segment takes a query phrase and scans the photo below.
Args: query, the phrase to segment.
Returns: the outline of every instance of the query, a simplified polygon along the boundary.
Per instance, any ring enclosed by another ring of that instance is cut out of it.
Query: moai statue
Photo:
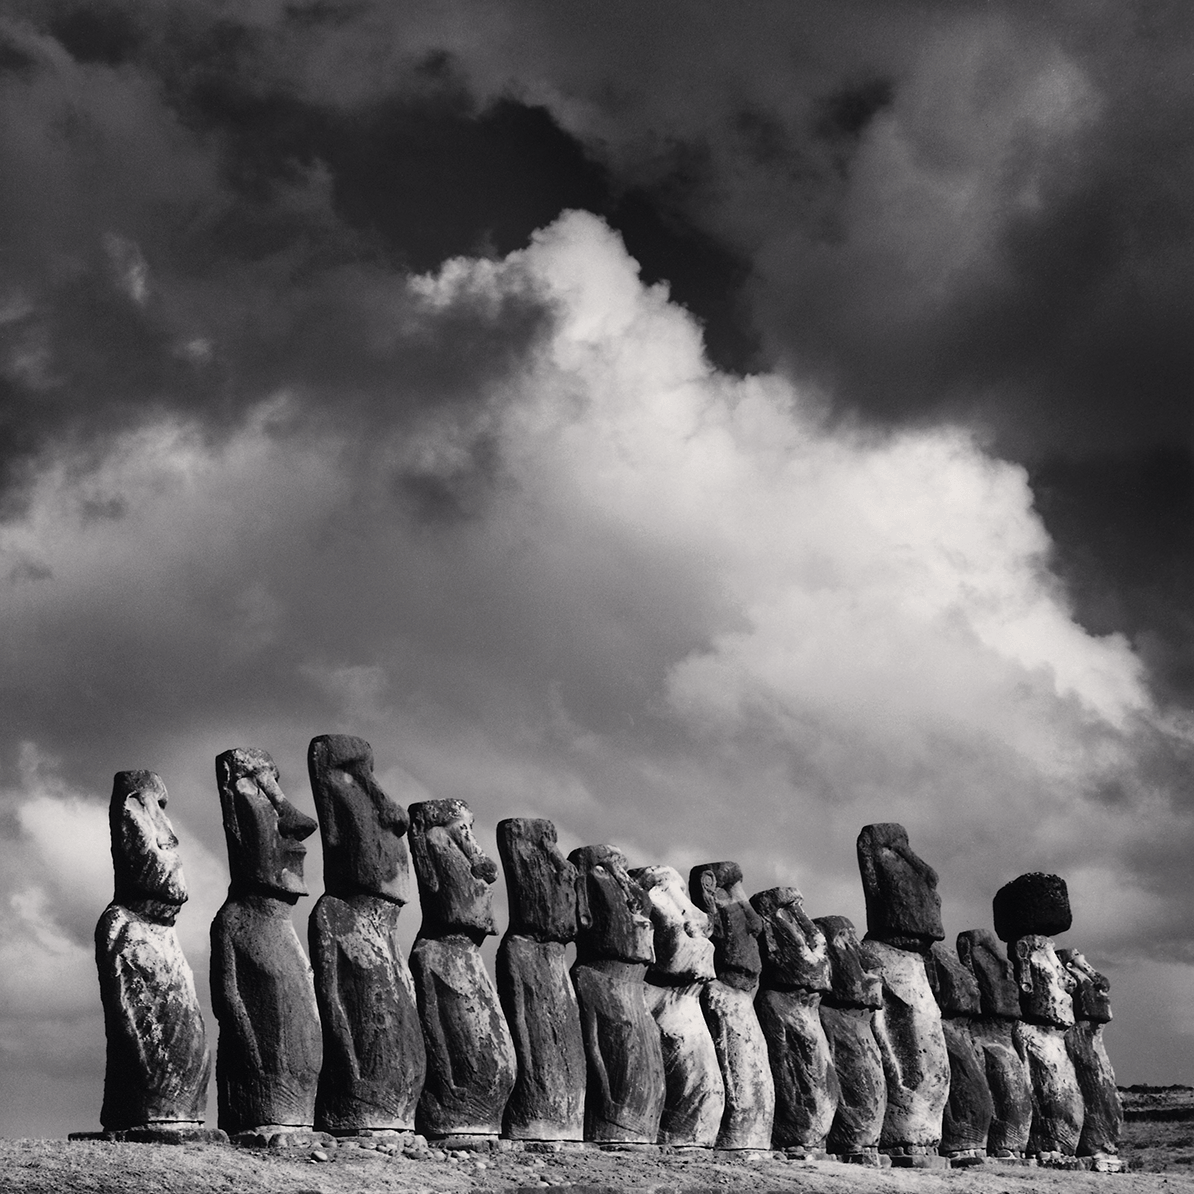
[[[107,1045],[101,1124],[108,1133],[141,1129],[151,1136],[154,1130],[201,1138],[211,1063],[192,973],[182,951],[173,925],[188,895],[177,849],[179,843],[166,816],[167,791],[160,777],[150,770],[117,772],[108,811],[115,878],[114,895],[95,928],[95,944]]]
[[[1078,1156],[1094,1157],[1095,1169],[1113,1172],[1121,1171],[1122,1163],[1118,1157],[1118,1142],[1122,1124],[1122,1108],[1113,1070],[1103,1042],[1103,1027],[1112,1017],[1109,996],[1109,984],[1106,977],[1094,970],[1078,950],[1058,949],[1057,955],[1076,982],[1073,1004],[1076,1023],[1067,1033],[1067,1046],[1074,1065],[1084,1103],[1084,1119],[1078,1146]]]
[[[743,887],[743,874],[737,863],[727,861],[699,865],[690,871],[689,886],[692,901],[711,918],[716,978],[701,988],[702,1006],[718,1058],[725,1091],[725,1108],[715,1145],[722,1149],[770,1150],[775,1108],[775,1093],[766,1044],[754,1005],[762,965],[758,942],[763,922],[750,904]]]
[[[579,925],[588,920],[588,910],[576,867],[560,854],[555,827],[550,820],[521,818],[502,820],[497,827],[498,848],[506,878],[510,925],[498,948],[496,963],[497,987],[517,1054],[517,1080],[504,1114],[503,1135],[515,1140],[576,1141],[583,1139],[586,1066],[579,1007],[566,962],[566,943],[575,939]]]
[[[654,960],[646,972],[646,1000],[659,1029],[664,1063],[666,1094],[657,1142],[667,1145],[712,1147],[716,1142],[725,1108],[725,1090],[714,1044],[701,1007],[701,992],[715,977],[711,919],[690,901],[682,876],[669,866],[650,866],[630,871],[631,877],[644,890],[653,927]]]
[[[572,976],[578,998],[587,1063],[585,1111],[585,1140],[613,1144],[656,1144],[665,1100],[664,1065],[660,1034],[647,1005],[644,978],[647,966],[654,961],[652,924],[644,910],[647,897],[627,873],[625,857],[612,845],[592,845],[573,850],[568,857],[581,875],[590,921],[579,930]]]
[[[515,1083],[515,1049],[496,991],[478,949],[485,937],[496,933],[491,904],[491,886],[497,878],[497,865],[481,851],[472,834],[473,814],[463,800],[445,799],[411,804],[409,834],[424,917],[410,959],[427,1053],[426,1080],[416,1113],[420,1132],[435,1137],[498,1136],[504,1110]]]
[[[938,1155],[950,1072],[940,1012],[929,984],[923,960],[933,941],[943,939],[936,872],[910,849],[905,828],[893,822],[865,826],[858,837],[857,848],[869,929],[860,949],[864,966],[882,980],[883,1003],[873,1020],[887,1080],[887,1105],[879,1149],[892,1157],[892,1164],[901,1167],[938,1167],[949,1163]]]
[[[373,778],[373,750],[364,739],[343,735],[314,737],[308,748],[308,769],[323,841],[325,893],[317,902],[309,922],[309,942],[323,1034],[323,1062],[315,1105],[316,1127],[336,1135],[412,1131],[426,1070],[426,1057],[411,975],[397,939],[398,916],[410,895],[409,863],[405,838],[408,822],[404,809],[388,797]]]
[[[1055,875],[1033,873],[1022,875],[998,891],[993,902],[996,935],[1008,943],[1020,992],[1021,1019],[1015,1026],[1016,1043],[1027,1060],[1033,1099],[1033,1119],[1028,1151],[1046,1163],[1057,1163],[1076,1154],[1083,1128],[1084,1108],[1074,1064],[1066,1048],[1066,1033],[1075,1023],[1073,1004],[1075,980],[1057,956],[1051,936],[1069,929],[1072,920],[1065,881]]]
[[[1020,1018],[1020,993],[1014,977],[1012,965],[995,935],[988,928],[962,932],[957,939],[957,951],[960,961],[974,974],[979,991],[980,1015],[972,1021],[971,1032],[982,1054],[988,1085],[993,1101],[993,1116],[988,1133],[987,1152],[992,1158],[1023,1159],[1027,1150],[1032,1119],[1031,1085],[1026,1063],[1014,1040],[1014,1026]]]
[[[802,1149],[809,1154],[823,1153],[839,1099],[838,1081],[820,1015],[821,996],[830,989],[830,969],[826,937],[805,913],[800,892],[794,887],[777,887],[754,894],[749,901],[762,920],[762,970],[756,1010],[767,1045],[776,1094],[773,1143],[776,1148]]]
[[[828,1151],[849,1162],[877,1166],[889,1162],[879,1154],[878,1147],[886,1110],[887,1092],[882,1057],[872,1028],[876,1012],[882,1005],[882,983],[878,976],[864,969],[855,927],[847,917],[829,916],[813,920],[825,936],[830,964],[830,989],[822,998],[820,1014],[841,1092],[827,1142]]]
[[[228,896],[212,923],[211,994],[219,1031],[216,1068],[220,1126],[231,1134],[243,1134],[246,1142],[287,1129],[310,1129],[314,1122],[314,1105],[322,1058],[322,1038],[311,970],[290,918],[290,909],[307,891],[303,879],[304,840],[316,830],[316,822],[293,807],[280,789],[278,769],[266,751],[251,748],[227,750],[215,760],[231,874]]]
[[[950,1069],[949,1093],[944,1113],[940,1152],[956,1165],[982,1164],[987,1153],[989,1129],[994,1116],[994,1105],[983,1056],[972,1032],[972,1025],[981,1008],[978,984],[974,975],[960,960],[956,952],[940,942],[934,942],[925,960],[927,976],[940,1010]]]

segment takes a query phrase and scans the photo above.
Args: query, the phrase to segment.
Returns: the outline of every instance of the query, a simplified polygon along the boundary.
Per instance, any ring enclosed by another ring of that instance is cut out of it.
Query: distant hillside
[[[1125,1118],[1130,1120],[1173,1121],[1194,1120],[1194,1087],[1179,1084],[1164,1086],[1153,1086],[1142,1084],[1134,1084],[1126,1087],[1119,1087]]]

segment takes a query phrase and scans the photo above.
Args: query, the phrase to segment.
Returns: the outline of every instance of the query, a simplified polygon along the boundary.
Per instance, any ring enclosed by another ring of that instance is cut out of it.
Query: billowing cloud
[[[1048,545],[1022,468],[993,458],[959,427],[879,433],[827,423],[819,404],[777,374],[734,378],[708,363],[697,324],[660,286],[645,286],[618,237],[598,218],[574,211],[505,259],[459,258],[396,287],[394,337],[452,335],[462,312],[489,312],[495,327],[533,308],[540,327],[500,372],[479,368],[469,402],[410,408],[396,377],[394,406],[345,403],[337,419],[305,420],[303,395],[278,389],[217,445],[171,416],[121,436],[82,481],[67,457],[36,480],[25,517],[0,532],[9,634],[0,653],[10,764],[25,758],[25,776],[8,799],[26,868],[6,893],[24,949],[42,959],[22,983],[58,983],[66,966],[81,992],[86,923],[106,901],[102,805],[113,770],[149,766],[165,777],[193,891],[192,963],[206,968],[199,939],[225,878],[211,759],[232,744],[261,745],[275,754],[286,788],[306,807],[305,742],[321,732],[357,732],[373,741],[382,781],[399,800],[455,795],[473,804],[486,841],[503,815],[551,816],[567,845],[612,839],[638,864],[738,857],[753,889],[794,881],[815,911],[863,917],[852,843],[862,823],[897,818],[941,874],[949,930],[987,923],[994,888],[1024,869],[1060,870],[1072,880],[1076,942],[1113,969],[1150,953],[1163,965],[1188,961],[1190,815],[1181,785],[1194,741],[1188,728],[1153,706],[1139,659],[1120,635],[1093,636],[1077,625],[1049,565]],[[83,997],[51,1009],[62,1018],[86,1014]]]

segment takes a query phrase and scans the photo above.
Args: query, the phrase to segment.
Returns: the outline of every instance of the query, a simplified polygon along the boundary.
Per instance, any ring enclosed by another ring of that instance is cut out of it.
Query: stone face
[[[712,1146],[716,1141],[725,1107],[724,1085],[713,1041],[700,1004],[701,989],[715,977],[711,919],[690,900],[683,878],[670,866],[650,866],[630,872],[632,879],[644,890],[653,927],[654,960],[647,969],[645,998],[660,1031],[666,1093],[658,1140],[659,1144]]]
[[[1013,944],[1013,967],[1021,993],[1021,1014],[1023,1019],[1034,1023],[1068,1027],[1074,1024],[1073,995],[1077,982],[1059,959],[1052,941],[1044,935],[1032,935],[1018,938]]]
[[[479,944],[494,928],[490,889],[497,876],[496,864],[481,851],[472,834],[472,813],[462,800],[438,800],[410,805],[410,836],[424,917],[410,959],[426,1049],[428,1073],[416,1113],[419,1130],[428,1135],[498,1135],[504,1110],[514,1086],[516,1062],[513,1043],[495,988],[481,959]]]
[[[702,1006],[721,1070],[725,1094],[725,1107],[716,1143],[722,1149],[770,1149],[775,1107],[775,1092],[766,1045],[753,1003],[762,966],[758,940],[763,922],[746,897],[741,869],[736,863],[726,861],[700,865],[690,871],[689,888],[693,902],[711,918],[716,978],[701,990]]]
[[[1015,1046],[1012,1026],[1020,1017],[1019,992],[1012,966],[994,933],[985,928],[961,933],[957,939],[957,956],[974,974],[979,991],[980,1015],[971,1021],[971,1036],[981,1053],[993,1110],[987,1141],[988,1152],[993,1155],[1023,1154],[1028,1146],[1032,1117],[1031,1087],[1026,1062]]]
[[[654,960],[652,921],[644,913],[646,896],[627,873],[624,856],[610,845],[580,847],[569,855],[583,883],[590,921],[580,929],[572,975],[580,1007],[587,1066],[585,1113],[585,1139],[594,1142],[654,1144],[657,1139],[666,1093],[660,1033],[646,1003],[644,977],[647,965]]]
[[[823,933],[804,913],[801,894],[794,888],[773,888],[751,896],[751,904],[763,922],[761,987],[756,998],[756,1012],[767,1044],[776,1098],[773,1138],[774,1147],[824,1148],[839,1099],[839,1086],[819,1012],[822,995],[831,987],[828,948]]]
[[[912,1146],[935,1149],[940,1145],[943,1115],[948,1097],[950,1068],[939,1009],[931,991],[921,954],[867,937],[860,945],[863,965],[882,979],[883,1006],[875,1013],[874,1029],[887,1081],[887,1107],[879,1144],[885,1150]]]
[[[874,1011],[882,1005],[882,986],[880,978],[864,969],[854,924],[846,917],[830,916],[814,920],[825,936],[830,964],[830,990],[823,995],[820,1013],[839,1084],[839,1100],[827,1141],[828,1150],[833,1154],[855,1156],[877,1149],[887,1101],[882,1059],[873,1031]]]
[[[340,1135],[380,1129],[413,1130],[427,1062],[412,978],[397,939],[397,918],[410,890],[408,855],[404,838],[408,822],[405,811],[385,794],[373,778],[372,748],[363,739],[338,735],[313,738],[308,750],[308,767],[323,839],[326,894],[317,902],[309,923],[309,941],[323,1036],[323,1061],[316,1102],[316,1127]]]
[[[989,929],[977,929],[959,933],[956,944],[958,959],[973,973],[978,986],[981,1016],[1014,1020],[1020,1018],[1020,994],[1011,963],[997,937]]]
[[[998,938],[1009,944],[1022,937],[1037,935],[1054,936],[1068,930],[1073,923],[1065,880],[1056,875],[1036,872],[1021,875],[998,890],[993,901],[994,928]]]
[[[168,794],[159,776],[147,770],[116,773],[108,812],[115,877],[115,896],[96,925],[95,944],[107,1044],[102,1124],[107,1132],[146,1127],[197,1128],[204,1120],[210,1060],[192,973],[179,944],[173,924],[187,893],[177,849],[179,843],[164,812]]]
[[[868,936],[909,949],[925,950],[932,941],[944,939],[936,872],[911,850],[905,828],[897,823],[879,823],[863,827],[857,841],[857,852],[866,905]]]
[[[575,1141],[583,1139],[586,1066],[578,1001],[566,966],[565,945],[577,935],[579,915],[588,911],[576,867],[559,852],[554,824],[542,819],[505,819],[498,824],[498,847],[506,877],[511,925],[499,947],[496,966],[497,987],[517,1055],[517,1081],[504,1113],[504,1134],[514,1140]]]
[[[1113,1070],[1103,1041],[1103,1025],[1112,1018],[1107,978],[1095,970],[1079,951],[1070,949],[1057,950],[1058,957],[1076,982],[1073,998],[1076,1023],[1066,1034],[1067,1048],[1074,1065],[1084,1104],[1083,1124],[1077,1152],[1083,1156],[1117,1155],[1122,1122],[1122,1108]]]
[[[314,1121],[314,1102],[322,1058],[322,1040],[311,970],[290,920],[289,909],[306,890],[303,879],[304,841],[317,824],[292,806],[279,788],[277,767],[263,750],[235,749],[218,756],[216,766],[231,873],[229,895],[212,924],[211,985],[213,1008],[220,1028],[216,1067],[220,1126],[231,1135],[273,1125],[311,1127]]]

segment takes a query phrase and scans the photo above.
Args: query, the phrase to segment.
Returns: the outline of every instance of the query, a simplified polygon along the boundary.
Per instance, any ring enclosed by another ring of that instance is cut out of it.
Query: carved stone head
[[[857,842],[857,852],[864,892],[869,936],[901,948],[926,952],[932,941],[944,939],[936,872],[911,850],[905,828],[897,823],[879,823],[863,827]]]
[[[588,919],[587,901],[577,868],[559,851],[555,826],[549,819],[511,818],[500,821],[497,828],[498,851],[506,877],[510,932],[542,941],[568,942],[575,938],[580,923]]]
[[[1049,937],[1037,933],[1019,938],[1014,945],[1013,965],[1021,994],[1020,1002],[1023,1019],[1029,1022],[1067,1027],[1075,1023],[1073,996],[1077,983],[1070,971],[1062,964]]]
[[[863,966],[859,942],[853,921],[843,916],[816,917],[813,923],[819,927],[825,937],[830,965],[830,989],[824,1001],[835,1008],[878,1008],[882,1006],[882,981],[879,975],[869,971]]]
[[[762,928],[762,920],[750,904],[743,886],[743,873],[736,862],[725,861],[699,865],[690,871],[689,890],[693,902],[711,918],[715,951],[714,962],[718,979],[727,985],[742,990],[750,990],[757,984],[761,970],[761,958],[758,941]]]
[[[1020,993],[1012,964],[995,934],[990,929],[976,929],[959,933],[957,940],[957,953],[960,960],[974,975],[978,986],[981,1015],[1017,1021],[1020,1017]]]
[[[164,783],[156,773],[145,769],[115,773],[109,809],[109,821],[115,880],[114,901],[123,904],[148,900],[177,908],[188,899],[188,895],[178,851],[178,840],[165,813],[168,796]]]
[[[934,942],[925,958],[926,973],[936,1001],[944,1017],[976,1016],[980,1013],[981,1003],[977,980],[971,970],[963,964],[954,950],[940,942]]]
[[[411,804],[409,833],[423,914],[422,935],[431,937],[461,932],[479,939],[496,933],[492,909],[492,887],[497,877],[497,864],[485,855],[473,836],[473,814],[464,800],[443,799]]]
[[[216,758],[216,770],[229,856],[232,893],[259,893],[291,903],[307,893],[302,872],[307,849],[301,843],[317,829],[316,821],[295,809],[279,787],[279,771],[267,752],[253,748],[238,748],[224,752]]]
[[[1109,980],[1092,967],[1081,952],[1074,949],[1057,949],[1057,956],[1076,983],[1073,998],[1075,1019],[1101,1023],[1109,1022],[1113,1017],[1109,998]]]
[[[711,981],[715,976],[711,918],[696,906],[689,897],[683,878],[673,867],[658,865],[635,869],[630,872],[632,878],[646,893],[648,910],[653,927],[654,962],[648,972],[649,980],[662,984],[677,984]]]
[[[831,984],[828,948],[824,934],[805,913],[801,893],[795,887],[777,887],[754,894],[749,901],[762,920],[762,986],[769,989],[790,990],[801,989],[824,992],[830,990]]]
[[[387,796],[374,779],[372,747],[364,739],[345,735],[327,735],[314,738],[308,748],[308,769],[322,836],[325,886],[328,893],[343,897],[361,894],[376,896],[403,905],[410,899],[409,856],[404,838],[409,821],[402,807]]]
[[[567,858],[577,869],[585,887],[590,921],[577,935],[577,960],[583,962],[607,960],[634,963],[652,963],[654,958],[652,922],[646,912],[646,895],[628,874],[625,857],[615,846],[606,844],[581,847],[571,852]]]

